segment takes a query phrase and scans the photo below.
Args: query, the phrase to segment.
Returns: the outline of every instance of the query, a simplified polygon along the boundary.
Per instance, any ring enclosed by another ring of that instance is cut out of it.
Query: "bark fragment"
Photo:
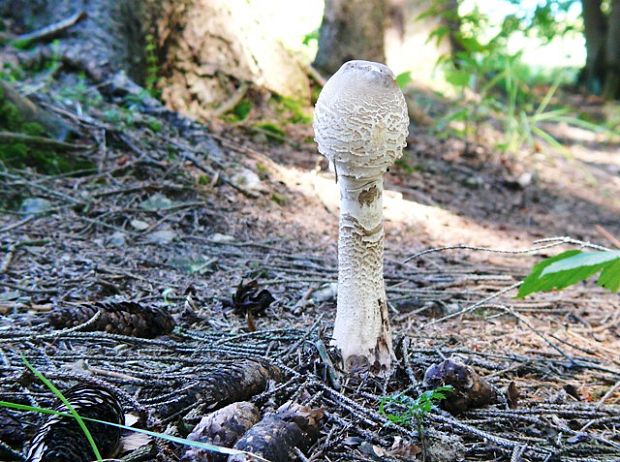
[[[267,459],[272,462],[288,462],[296,459],[295,448],[305,451],[315,442],[318,436],[320,423],[323,416],[323,409],[314,409],[291,402],[288,402],[280,407],[276,412],[265,415],[261,421],[252,427],[234,447],[236,449],[249,452]],[[228,462],[239,462],[252,460],[243,454],[228,457]]]

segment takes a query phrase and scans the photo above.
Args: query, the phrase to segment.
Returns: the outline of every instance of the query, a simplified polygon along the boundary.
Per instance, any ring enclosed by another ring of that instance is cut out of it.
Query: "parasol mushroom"
[[[333,163],[340,188],[341,203],[339,228],[337,312],[333,336],[336,347],[340,350],[346,371],[367,370],[378,373],[389,369],[392,355],[391,338],[383,276],[383,259],[384,237],[382,207],[383,175],[396,159],[401,157],[408,132],[409,120],[404,96],[395,81],[394,75],[387,66],[373,62],[357,60],[347,62],[327,82],[316,103],[314,123],[315,137],[319,151]]]

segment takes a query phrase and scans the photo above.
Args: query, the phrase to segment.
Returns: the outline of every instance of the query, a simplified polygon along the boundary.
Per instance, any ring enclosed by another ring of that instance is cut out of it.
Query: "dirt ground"
[[[618,297],[587,284],[564,291],[515,300],[516,286],[535,260],[589,242],[611,247],[620,235],[620,144],[582,130],[564,126],[552,127],[568,146],[571,159],[559,153],[527,153],[504,157],[483,146],[466,156],[458,139],[439,140],[429,129],[413,126],[403,161],[385,177],[386,282],[396,346],[396,366],[389,378],[348,378],[338,370],[336,353],[328,347],[335,310],[338,191],[333,177],[315,149],[310,125],[289,126],[283,143],[265,139],[245,127],[216,122],[203,126],[154,106],[132,106],[133,123],[114,123],[105,112],[125,104],[126,96],[107,96],[99,107],[79,107],[74,100],[53,97],[58,88],[50,88],[41,101],[79,129],[83,155],[94,164],[89,171],[50,175],[29,171],[0,170],[1,200],[17,205],[0,216],[0,398],[52,406],[55,398],[25,370],[20,353],[61,388],[84,382],[113,389],[141,427],[184,437],[199,418],[227,401],[250,400],[266,413],[291,400],[324,412],[317,438],[296,455],[301,461],[419,460],[538,461],[620,461],[620,305]],[[393,424],[378,411],[381,398],[399,392],[420,393],[426,368],[451,357],[472,366],[495,389],[495,403],[456,416],[437,408],[425,417],[424,444],[415,425]],[[125,299],[164,310],[173,316],[176,330],[155,339],[93,331],[86,317],[53,331],[48,314],[104,301],[115,303]],[[284,376],[267,384],[261,392],[215,400],[213,373],[223,366],[252,360],[279,367]],[[17,436],[10,440],[0,431],[0,460],[18,460],[45,417],[0,410],[0,422],[12,422]],[[276,299],[250,322],[232,296],[241,281],[255,280]],[[153,440],[119,455],[124,460],[178,460],[184,450],[172,443]],[[471,246],[427,253],[419,252],[443,246]],[[41,200],[24,211],[24,199]]]

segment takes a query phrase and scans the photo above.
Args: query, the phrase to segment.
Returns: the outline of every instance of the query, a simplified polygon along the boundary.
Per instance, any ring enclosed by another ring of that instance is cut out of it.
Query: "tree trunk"
[[[0,0],[0,15],[12,19],[21,32],[28,32],[74,15],[77,11],[84,11],[88,17],[64,33],[54,53],[61,55],[63,61],[85,70],[90,77],[98,81],[107,79],[119,71],[125,71],[132,80],[144,85],[147,77],[158,76],[163,99],[175,110],[206,118],[239,87],[247,82],[284,96],[309,100],[309,84],[307,76],[296,61],[275,38],[269,35],[257,19],[258,15],[251,3],[244,0],[33,0]]]
[[[600,94],[602,90],[605,77],[605,49],[607,22],[605,17],[601,9],[602,0],[582,0],[583,16],[587,55],[585,71],[583,77],[586,89],[593,94]]]
[[[62,55],[65,60],[88,72],[91,77],[100,80],[118,70],[124,70],[134,81],[143,82],[145,67],[145,38],[148,25],[144,23],[147,10],[147,2],[136,0],[121,1],[109,0],[0,0],[0,16],[12,19],[22,32],[26,32],[43,27],[71,16],[81,10],[87,14],[86,20],[79,22],[63,35],[55,53]]]
[[[384,39],[385,5],[384,0],[326,0],[323,21],[320,29],[319,44],[319,50],[314,62],[315,67],[329,74],[335,73],[343,63],[351,60],[358,59],[385,63]]]
[[[456,37],[460,28],[457,0],[432,0],[388,0],[389,10],[385,36],[387,65],[397,74],[407,71],[412,71],[412,77],[419,83],[425,82],[430,83],[435,79],[436,63],[441,56],[451,54],[462,48]],[[431,33],[440,26],[447,26],[450,31],[446,40],[428,40]],[[416,19],[422,14],[427,12],[430,8],[437,9],[438,14]]]
[[[160,15],[157,31],[161,48],[164,52],[162,71],[164,75],[162,97],[173,109],[182,112],[208,116],[246,81],[284,96],[300,99],[309,99],[310,91],[307,77],[295,60],[280,43],[268,34],[259,22],[253,5],[245,0],[194,0],[187,6],[171,0],[167,10]],[[175,21],[168,21],[168,17],[175,17]]]
[[[610,3],[610,12],[608,22],[608,26],[605,53],[605,81],[603,93],[603,97],[609,100],[620,97],[620,0],[612,0]]]

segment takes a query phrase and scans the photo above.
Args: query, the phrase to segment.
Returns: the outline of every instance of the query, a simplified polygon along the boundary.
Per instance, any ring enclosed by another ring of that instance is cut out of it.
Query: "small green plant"
[[[584,252],[580,250],[569,250],[553,257],[548,258],[536,264],[519,289],[517,297],[522,298],[536,292],[559,290],[583,281],[600,272],[597,284],[613,292],[617,292],[620,288],[620,251],[604,251]]]
[[[422,449],[423,460],[426,460],[425,423],[425,417],[433,408],[437,403],[447,398],[447,394],[454,391],[453,386],[447,385],[423,392],[417,398],[413,398],[404,394],[399,393],[394,395],[381,397],[379,404],[379,413],[387,418],[392,422],[397,424],[410,426],[415,425],[419,436]]]
[[[549,3],[537,6],[531,15],[514,14],[505,16],[500,24],[493,25],[490,17],[476,6],[470,12],[459,12],[447,7],[445,0],[433,0],[429,9],[420,15],[419,20],[431,16],[440,16],[445,19],[430,35],[428,40],[440,41],[449,38],[456,51],[440,57],[436,66],[443,71],[445,80],[457,95],[459,103],[455,109],[437,121],[436,131],[441,134],[449,133],[446,129],[469,142],[479,143],[480,129],[483,123],[499,123],[501,137],[496,147],[503,152],[514,152],[523,147],[539,148],[539,140],[565,154],[569,152],[545,128],[546,123],[565,123],[590,130],[601,131],[601,127],[570,115],[568,108],[551,106],[560,84],[569,81],[569,71],[556,72],[552,78],[541,79],[542,73],[537,74],[522,59],[522,52],[509,52],[508,41],[515,34],[540,37],[547,42],[575,30],[574,25],[555,22],[555,14],[566,9],[565,2],[557,6],[558,11],[551,9]],[[457,21],[460,25],[456,31],[446,26],[445,21]],[[549,87],[546,93],[542,96],[535,90],[543,84]]]
[[[146,71],[145,80],[144,82],[146,90],[155,98],[159,97],[161,92],[157,87],[157,83],[159,79],[159,60],[157,54],[157,46],[155,36],[152,34],[147,34],[145,40],[146,40],[145,49]]]
[[[318,45],[319,35],[319,29],[316,29],[304,35],[302,40],[302,44],[308,46],[312,44],[313,42]]]

